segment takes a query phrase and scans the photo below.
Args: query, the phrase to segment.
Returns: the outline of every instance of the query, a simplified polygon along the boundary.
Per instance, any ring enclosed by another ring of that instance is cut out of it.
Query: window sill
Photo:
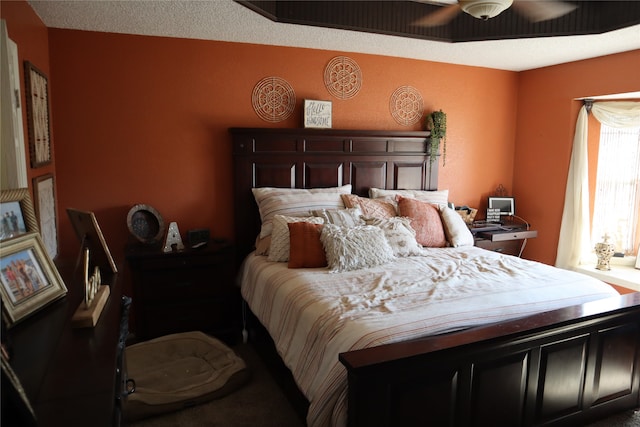
[[[589,275],[606,282],[612,284],[630,289],[640,293],[640,269],[635,269],[633,265],[617,265],[613,264],[610,271],[602,271],[590,266],[582,265],[576,268],[578,272]]]

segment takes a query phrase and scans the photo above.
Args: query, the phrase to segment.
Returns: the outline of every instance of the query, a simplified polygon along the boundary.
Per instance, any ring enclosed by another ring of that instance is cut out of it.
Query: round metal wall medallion
[[[423,99],[420,93],[414,88],[410,86],[403,86],[396,89],[392,95],[390,101],[390,110],[393,117],[399,124],[408,126],[417,123],[422,119],[423,111]]]
[[[268,122],[278,122],[287,119],[292,113],[294,109],[296,100],[295,93],[290,84],[284,79],[277,77],[266,77],[258,82],[254,88],[252,95],[252,101],[253,107],[257,115],[262,119]]]
[[[359,65],[353,60],[344,56],[339,56],[332,59],[325,68],[324,75],[324,80],[327,90],[334,96],[340,99],[348,99],[356,96],[360,90],[362,85],[362,75]]]

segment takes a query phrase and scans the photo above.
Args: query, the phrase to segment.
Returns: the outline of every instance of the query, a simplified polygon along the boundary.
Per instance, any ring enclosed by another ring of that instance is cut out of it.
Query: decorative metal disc
[[[266,77],[257,83],[252,93],[252,101],[253,107],[257,115],[262,119],[268,122],[277,122],[285,120],[290,116],[294,109],[296,100],[294,91],[290,84],[284,79],[277,77]]]
[[[344,56],[339,56],[332,59],[326,66],[324,74],[324,80],[327,90],[334,96],[340,99],[346,99],[353,98],[360,91],[362,84],[362,76],[360,68],[354,60]]]
[[[400,125],[411,125],[416,123],[422,119],[423,111],[423,99],[420,93],[414,88],[410,86],[401,86],[395,90],[390,99],[390,110],[393,117]]]

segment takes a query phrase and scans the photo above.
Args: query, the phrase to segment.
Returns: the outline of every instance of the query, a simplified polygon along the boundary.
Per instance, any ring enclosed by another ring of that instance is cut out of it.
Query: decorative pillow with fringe
[[[395,217],[387,219],[366,219],[367,225],[372,225],[381,228],[396,257],[402,257],[416,255],[421,255],[425,252],[422,246],[416,241],[416,233],[410,225],[411,219],[404,217]]]
[[[333,272],[351,271],[375,266],[387,263],[395,259],[393,252],[381,228],[367,225],[350,228],[342,227],[327,223],[323,228],[320,238],[324,248],[329,268]]]

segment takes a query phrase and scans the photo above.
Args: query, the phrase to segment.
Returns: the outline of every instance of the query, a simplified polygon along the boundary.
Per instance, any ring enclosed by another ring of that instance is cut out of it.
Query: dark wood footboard
[[[349,426],[509,426],[546,426],[583,425],[614,413],[640,406],[640,292],[615,298],[566,308],[500,324],[461,332],[344,353],[339,356],[348,371],[349,403]]]

